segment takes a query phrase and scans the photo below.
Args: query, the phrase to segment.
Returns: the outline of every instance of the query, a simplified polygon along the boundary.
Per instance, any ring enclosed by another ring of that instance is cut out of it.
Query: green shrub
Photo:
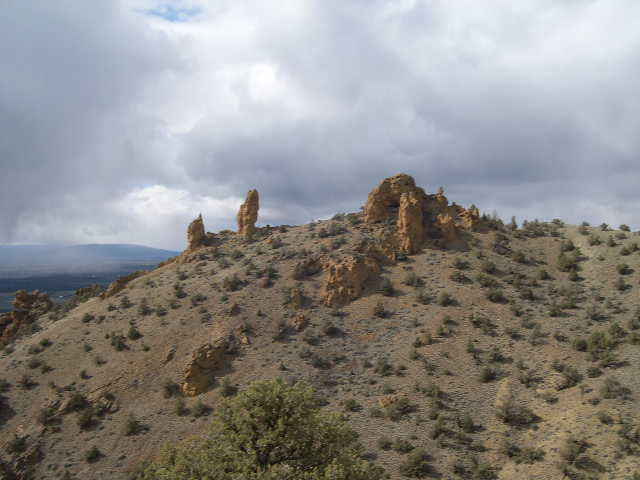
[[[387,315],[387,312],[383,304],[380,300],[374,307],[373,312],[374,317],[383,318]]]
[[[381,293],[386,296],[393,296],[395,292],[395,290],[390,280],[386,277],[382,277],[380,283],[379,289],[380,293]]]
[[[442,307],[451,306],[456,304],[456,300],[455,299],[452,295],[447,292],[442,292],[438,295],[437,300],[437,304]]]
[[[361,459],[362,450],[357,441],[357,435],[337,416],[321,412],[314,392],[303,384],[288,386],[282,381],[266,381],[255,383],[236,397],[222,401],[215,414],[215,418],[206,436],[188,440],[170,449],[156,463],[149,466],[142,474],[141,480],[149,480],[161,477],[166,480],[185,480],[191,478],[209,478],[214,471],[218,480],[228,480],[244,478],[291,479],[304,478],[310,480],[333,478],[356,480],[378,480],[383,478],[383,469]]]
[[[137,435],[145,430],[145,427],[132,413],[127,420],[125,427],[125,435],[130,436]]]
[[[380,437],[377,442],[378,449],[379,448],[383,450],[390,450],[392,447],[392,442],[389,438],[385,437]]]
[[[233,384],[231,382],[228,377],[225,377],[222,382],[221,385],[221,395],[224,397],[230,397],[236,395],[238,391],[238,388]]]
[[[133,325],[131,325],[127,334],[127,338],[133,341],[134,341],[142,337],[142,335],[138,329]]]
[[[415,448],[409,441],[402,439],[396,439],[395,441],[394,439],[392,446],[393,450],[399,453],[407,453],[411,451]]]
[[[84,453],[84,458],[87,463],[95,463],[101,458],[102,454],[99,449],[95,446],[94,446]]]
[[[480,376],[480,381],[484,383],[486,383],[490,382],[494,380],[498,377],[500,371],[493,367],[487,366],[486,366],[481,369]]]
[[[95,424],[94,411],[92,408],[89,407],[82,410],[79,414],[77,420],[78,426],[83,430],[87,430],[91,428]]]
[[[349,411],[354,412],[361,410],[362,407],[355,399],[351,398],[344,401],[344,406],[345,410]]]
[[[495,303],[506,303],[507,299],[502,290],[494,288],[490,288],[486,293],[486,298]]]
[[[430,457],[423,448],[413,450],[404,462],[400,464],[399,471],[404,476],[414,478],[422,478],[433,473],[434,469],[429,463]]]

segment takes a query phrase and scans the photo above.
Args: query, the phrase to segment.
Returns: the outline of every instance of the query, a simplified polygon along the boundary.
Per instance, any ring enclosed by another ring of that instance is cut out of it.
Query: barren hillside
[[[408,175],[388,178],[371,192],[363,211],[301,226],[255,227],[259,209],[257,192],[250,193],[238,216],[239,232],[205,233],[201,217],[189,226],[186,252],[154,270],[115,283],[106,291],[86,289],[65,308],[52,310],[46,298],[24,294],[14,312],[0,317],[0,333],[5,345],[0,358],[0,452],[5,478],[133,479],[136,466],[158,454],[163,445],[203,432],[219,400],[258,379],[279,377],[310,382],[326,401],[326,408],[345,414],[372,459],[385,468],[391,479],[401,479],[399,468],[413,448],[423,447],[429,454],[436,479],[640,479],[640,360],[639,235],[602,226],[568,226],[559,220],[510,225],[449,202],[442,192],[427,195]],[[94,445],[100,454],[85,456]]]

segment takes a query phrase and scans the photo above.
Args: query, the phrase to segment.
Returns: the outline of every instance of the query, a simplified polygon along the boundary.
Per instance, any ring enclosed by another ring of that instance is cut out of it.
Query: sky
[[[640,226],[640,3],[635,0],[214,0],[55,0],[4,0],[0,24],[0,243],[133,243],[172,249],[185,248],[187,223],[202,212],[208,231],[234,228],[237,209],[249,188],[259,189],[261,202],[259,225],[298,224],[361,208],[369,191],[384,178],[401,172],[411,174],[428,193],[442,185],[449,200],[510,219],[562,218],[565,222]]]

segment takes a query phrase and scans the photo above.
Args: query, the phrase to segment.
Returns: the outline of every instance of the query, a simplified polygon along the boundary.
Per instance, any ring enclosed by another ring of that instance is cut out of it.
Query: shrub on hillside
[[[161,458],[138,475],[138,480],[149,480],[159,478],[166,480],[188,480],[194,478],[273,480],[277,479],[288,480],[305,479],[378,480],[383,478],[383,469],[361,458],[362,448],[357,442],[357,434],[348,427],[340,417],[322,412],[313,391],[303,384],[288,386],[282,380],[257,382],[234,398],[224,400],[216,410],[214,421],[205,437],[193,438],[169,449]]]

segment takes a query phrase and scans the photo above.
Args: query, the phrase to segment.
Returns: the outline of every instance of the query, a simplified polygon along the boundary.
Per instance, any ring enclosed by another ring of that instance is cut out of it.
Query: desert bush
[[[5,447],[6,452],[10,454],[15,454],[20,453],[25,451],[27,447],[27,436],[21,437],[15,434],[14,434],[12,439],[8,441]]]
[[[483,383],[487,383],[492,381],[498,378],[500,371],[494,367],[486,366],[481,369],[480,376],[480,381]]]
[[[361,459],[362,449],[357,442],[357,435],[339,417],[321,412],[314,392],[303,384],[288,386],[282,381],[266,381],[256,383],[233,399],[225,399],[216,410],[214,421],[205,437],[191,439],[171,448],[155,463],[149,466],[139,478],[143,480],[162,478],[166,480],[187,480],[191,478],[208,478],[214,471],[218,480],[229,480],[242,478],[291,480],[302,478],[311,480],[333,478],[356,480],[380,480],[383,476],[383,469]]]
[[[470,267],[469,263],[465,260],[460,258],[456,258],[453,263],[454,268],[461,270],[466,270],[470,268]]]
[[[163,388],[163,394],[164,398],[169,398],[177,396],[180,394],[180,387],[177,383],[170,380],[168,380],[164,383]]]
[[[476,280],[482,288],[496,288],[500,285],[499,284],[498,280],[493,277],[484,273],[480,273],[476,276]]]
[[[417,287],[418,287],[424,284],[421,278],[419,278],[415,272],[407,272],[403,281],[404,284],[408,286]]]
[[[379,292],[386,296],[393,296],[395,292],[395,290],[389,278],[385,277],[382,277],[380,281]]]
[[[545,451],[539,448],[527,447],[521,447],[512,441],[510,440],[505,440],[505,443],[501,447],[501,453],[507,456],[517,463],[532,464],[543,459],[545,455]]]
[[[223,278],[222,286],[225,291],[231,291],[231,292],[239,290],[245,283],[234,273],[233,275],[227,276]]]
[[[133,341],[134,341],[142,337],[142,335],[138,329],[133,325],[131,325],[129,329],[127,334],[127,338]]]
[[[95,446],[94,446],[84,453],[84,458],[87,463],[94,463],[98,461],[102,456],[102,454],[99,449]]]
[[[395,439],[392,444],[392,449],[397,452],[400,453],[407,453],[411,451],[415,448],[410,442],[404,439]]]
[[[37,420],[41,425],[46,426],[52,423],[55,418],[55,412],[54,408],[50,407],[43,407],[39,412],[37,416]]]
[[[405,416],[415,411],[416,410],[416,406],[410,403],[407,397],[403,397],[388,405],[385,409],[385,414],[388,419],[394,421],[399,421]]]
[[[404,462],[400,464],[399,470],[402,476],[417,478],[422,478],[431,474],[435,471],[434,470],[430,463],[430,457],[424,449],[420,448],[412,451]]]
[[[380,318],[384,318],[387,314],[387,312],[385,308],[383,303],[380,301],[378,302],[377,302],[373,309],[373,315],[376,317]]]
[[[110,336],[110,342],[113,347],[116,351],[122,351],[128,348],[126,343],[125,338],[123,335],[112,333]]]
[[[436,301],[438,305],[443,307],[455,305],[456,304],[456,300],[455,299],[450,293],[446,292],[441,292],[438,296]]]
[[[79,414],[77,419],[77,423],[81,430],[87,430],[94,426],[95,422],[95,411],[90,407],[85,407]]]
[[[608,399],[612,399],[631,400],[631,390],[627,387],[623,386],[616,378],[612,377],[607,377],[604,382],[600,390],[600,394],[603,398]]]
[[[345,399],[343,406],[344,406],[345,410],[349,411],[354,412],[358,411],[362,409],[362,407],[355,399],[351,398],[346,400]]]
[[[236,395],[238,391],[238,388],[234,385],[231,382],[228,377],[225,377],[222,382],[221,384],[221,388],[220,392],[223,397],[230,397]]]
[[[137,435],[145,430],[145,425],[140,422],[132,413],[126,421],[124,432],[126,436],[132,436]]]
[[[496,264],[488,260],[484,260],[481,264],[480,269],[481,267],[481,271],[487,274],[492,274],[496,273],[497,269]]]
[[[450,279],[458,283],[470,283],[471,281],[463,272],[459,271],[455,271],[450,275]]]
[[[506,303],[507,299],[502,290],[495,288],[490,288],[486,293],[486,298],[495,303]]]

